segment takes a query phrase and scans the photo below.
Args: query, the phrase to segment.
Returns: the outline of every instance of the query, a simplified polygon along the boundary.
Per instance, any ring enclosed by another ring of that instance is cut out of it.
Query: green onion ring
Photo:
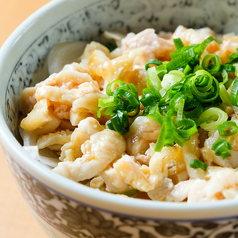
[[[231,91],[230,96],[230,101],[233,106],[238,106],[238,77],[236,77],[233,82]]]
[[[129,129],[128,116],[127,112],[123,111],[117,111],[117,113],[113,115],[110,119],[113,127],[115,131],[122,135],[122,134],[126,133]]]
[[[213,144],[211,148],[211,149],[215,151],[215,155],[218,156],[222,156],[223,160],[224,159],[230,156],[231,156],[230,150],[232,149],[232,146],[230,142],[228,142],[225,138],[221,138],[219,139],[214,143]]]
[[[206,171],[206,170],[208,166],[208,165],[201,161],[196,159],[192,159],[190,162],[189,166],[192,168],[196,169],[199,168],[205,171]]]
[[[218,129],[217,127],[220,136],[230,136],[236,134],[238,132],[238,128],[237,124],[233,121],[227,121],[218,126]]]
[[[119,86],[123,84],[124,84],[124,82],[118,79],[116,80],[115,80],[108,84],[106,88],[106,93],[108,96],[112,96],[113,95],[112,86],[113,84],[114,86],[114,84]]]
[[[148,60],[145,66],[145,69],[148,70],[151,66],[149,65],[153,64],[151,65],[156,65],[157,66],[162,65],[162,62],[156,59],[152,59]]]
[[[218,108],[212,107],[210,108],[209,108],[202,113],[200,114],[198,118],[204,117],[209,119],[208,121],[201,124],[200,127],[204,129],[204,130],[211,131],[217,129],[218,126],[224,122],[227,121],[228,117],[227,113],[226,113],[222,110]]]
[[[183,120],[176,121],[174,122],[175,128],[176,126],[177,131],[183,138],[190,139],[190,136],[197,132],[197,127],[195,121],[190,119],[181,119]]]
[[[215,54],[210,54],[206,55],[203,59],[202,63],[202,67],[212,75],[216,75],[220,71],[221,65],[221,60],[219,56]]]

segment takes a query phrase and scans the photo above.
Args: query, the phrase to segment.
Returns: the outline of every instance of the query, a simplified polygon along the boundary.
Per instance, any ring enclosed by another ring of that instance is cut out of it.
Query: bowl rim
[[[197,220],[211,220],[235,218],[237,215],[234,208],[238,208],[238,200],[234,199],[228,200],[210,202],[194,203],[181,203],[154,201],[130,198],[107,193],[93,189],[77,183],[66,178],[51,171],[34,159],[29,160],[27,153],[13,135],[7,125],[4,114],[4,108],[1,106],[0,113],[0,142],[6,155],[12,157],[17,164],[27,173],[31,175],[37,181],[45,186],[49,189],[62,195],[73,201],[83,203],[102,211],[147,219],[186,221]],[[21,35],[24,35],[24,31],[36,23],[36,19],[44,14],[48,14],[58,7],[62,4],[66,4],[66,0],[54,0],[46,4],[32,14],[17,27],[4,43],[0,51],[0,62],[4,62],[4,59],[8,56],[11,51],[11,45],[12,45],[21,40]],[[2,94],[0,99],[4,100]],[[70,0],[72,2],[79,0]]]

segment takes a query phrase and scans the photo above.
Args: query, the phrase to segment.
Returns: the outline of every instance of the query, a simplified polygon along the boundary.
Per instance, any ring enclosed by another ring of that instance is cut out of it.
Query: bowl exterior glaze
[[[67,197],[67,194],[61,194],[53,189],[37,180],[14,161],[15,160],[6,155],[7,161],[19,190],[30,211],[48,237],[59,238],[99,238],[159,238],[174,237],[178,238],[182,237],[197,238],[222,238],[237,237],[238,233],[238,218],[211,220],[177,221],[177,219],[167,221],[159,219],[143,219],[142,216],[137,218],[101,210],[80,202],[80,197],[77,201]]]
[[[35,218],[49,237],[116,238],[130,237],[134,238],[181,237],[197,238],[201,237],[212,238],[238,237],[238,203],[234,208],[232,213],[216,215],[211,215],[212,219],[207,216],[203,219],[201,213],[196,220],[196,215],[186,217],[186,211],[181,211],[181,217],[176,213],[164,219],[158,208],[158,218],[141,213],[132,215],[124,209],[119,212],[109,206],[102,208],[99,203],[94,204],[81,198],[80,191],[77,196],[72,196],[59,181],[56,188],[51,181],[44,178],[44,173],[54,173],[45,168],[40,173],[36,167],[43,168],[37,161],[32,161],[19,145],[20,139],[18,129],[18,115],[19,111],[18,102],[19,95],[24,88],[33,85],[46,77],[45,64],[47,53],[56,43],[78,40],[84,40],[89,41],[94,40],[103,41],[102,34],[103,30],[118,31],[125,33],[133,31],[137,32],[149,27],[159,30],[172,31],[180,24],[189,27],[197,28],[208,26],[214,30],[221,33],[233,31],[238,32],[238,18],[237,14],[238,2],[230,0],[225,1],[211,0],[183,0],[179,1],[173,0],[169,1],[163,0],[133,0],[129,1],[121,0],[82,1],[78,0],[57,0],[50,3],[31,16],[27,21],[17,29],[4,45],[0,53],[0,60],[5,61],[0,68],[1,79],[0,100],[1,105],[0,122],[1,129],[0,138],[6,157],[7,162],[22,196]],[[25,161],[29,160],[29,164]]]

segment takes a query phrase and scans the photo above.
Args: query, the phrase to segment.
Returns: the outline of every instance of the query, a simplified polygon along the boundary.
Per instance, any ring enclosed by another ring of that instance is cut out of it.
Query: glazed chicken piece
[[[89,140],[91,135],[98,132],[103,131],[104,127],[100,125],[98,121],[95,118],[89,117],[79,122],[78,127],[74,130],[72,134],[69,142],[64,144],[61,149],[61,153],[59,159],[62,161],[74,161],[79,157],[83,156],[81,149],[82,144]]]
[[[183,201],[187,199],[187,203],[198,202],[213,201],[218,200],[229,199],[238,197],[238,171],[229,168],[213,167],[209,167],[207,171],[204,179],[193,179],[181,182],[179,184],[175,185],[171,193],[172,197],[173,197],[175,202],[179,202]]]
[[[144,154],[149,147],[150,142],[156,142],[160,131],[161,127],[153,118],[144,116],[138,116],[131,125],[129,131],[124,135],[126,140],[127,145],[127,149],[126,151],[128,155],[132,155],[135,156],[139,154]]]
[[[96,133],[90,136],[90,140],[88,140],[83,144],[82,144],[81,148],[83,155],[74,161],[70,161],[60,162],[56,168],[53,171],[64,176],[64,177],[68,178],[77,182],[92,178],[97,175],[104,170],[105,170],[108,165],[114,160],[120,158],[125,151],[126,145],[124,138],[120,135],[114,131],[107,129]]]
[[[127,52],[132,49],[143,47],[143,52],[135,61],[135,67],[144,68],[145,63],[146,64],[149,59],[153,59],[156,58],[160,60],[170,60],[170,58],[169,54],[175,49],[174,46],[173,41],[170,39],[165,39],[161,37],[160,37],[156,34],[154,29],[147,29],[145,30],[138,33],[139,34],[130,33],[123,39],[121,43],[122,45],[122,51],[123,53]]]

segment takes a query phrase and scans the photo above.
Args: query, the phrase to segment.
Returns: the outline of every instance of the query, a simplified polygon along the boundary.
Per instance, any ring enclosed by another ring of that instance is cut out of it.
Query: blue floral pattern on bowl
[[[231,219],[208,221],[197,221],[189,222],[173,221],[147,220],[140,218],[132,218],[119,214],[115,214],[110,212],[102,211],[71,199],[58,193],[35,179],[25,171],[12,159],[8,157],[8,164],[11,169],[18,187],[26,203],[32,212],[48,226],[57,231],[60,235],[52,237],[58,238],[63,236],[75,238],[125,238],[165,238],[169,237],[178,238],[226,238],[237,237],[238,233],[238,219],[235,218]]]

